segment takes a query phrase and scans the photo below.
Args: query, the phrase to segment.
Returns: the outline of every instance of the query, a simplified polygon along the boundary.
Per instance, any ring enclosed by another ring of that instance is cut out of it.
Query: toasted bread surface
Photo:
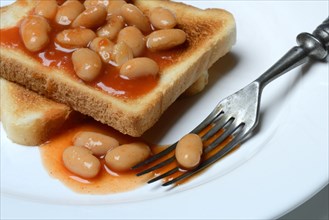
[[[111,95],[87,85],[71,77],[62,70],[44,66],[20,50],[11,48],[1,44],[1,59],[0,64],[1,76],[9,80],[14,81],[24,86],[58,102],[66,104],[75,110],[87,115],[124,133],[133,136],[140,136],[158,120],[164,111],[216,61],[230,50],[235,41],[236,32],[234,18],[229,12],[219,9],[212,9],[202,10],[180,3],[165,1],[150,0],[146,1],[137,0],[133,3],[147,15],[152,8],[159,6],[166,7],[175,13],[178,23],[177,27],[185,31],[187,35],[187,47],[174,62],[161,69],[156,87],[143,96],[125,99]],[[35,7],[35,1],[21,0],[11,6],[1,9],[1,30],[18,25],[20,20],[31,10]],[[23,7],[23,13],[16,12]]]
[[[70,117],[71,110],[68,106],[55,102],[26,89],[25,88],[14,83],[1,78],[0,80],[1,102],[0,108],[1,116],[1,121],[9,139],[16,143],[31,146],[39,145],[48,140],[50,136],[60,129],[63,124]]]

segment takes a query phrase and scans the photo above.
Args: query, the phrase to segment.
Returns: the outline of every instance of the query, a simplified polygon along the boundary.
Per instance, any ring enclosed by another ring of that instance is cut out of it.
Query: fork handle
[[[304,63],[309,62],[310,58],[318,60],[324,60],[328,56],[329,46],[329,16],[323,23],[316,28],[312,34],[308,33],[302,33],[297,36],[297,42],[298,46],[296,46],[291,49],[280,59],[271,67],[264,73],[258,78],[255,81],[259,83],[260,88],[262,89],[268,84],[275,79],[280,76],[292,69]]]

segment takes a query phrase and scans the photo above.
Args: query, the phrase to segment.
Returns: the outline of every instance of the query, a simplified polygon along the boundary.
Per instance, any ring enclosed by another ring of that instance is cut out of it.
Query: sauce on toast
[[[56,34],[64,29],[58,25],[52,25],[52,30],[50,36],[50,42],[44,50],[37,52],[31,52],[25,48],[20,36],[19,27],[13,27],[6,29],[0,29],[0,34],[1,36],[0,41],[1,47],[4,47],[20,51],[37,61],[41,64],[46,67],[61,69],[70,75],[73,79],[83,81],[76,76],[74,71],[71,56],[75,49],[67,49],[62,47],[54,41]],[[103,65],[102,74],[91,82],[84,82],[88,85],[117,97],[134,99],[146,94],[157,86],[159,78],[158,76],[146,76],[135,79],[127,79],[120,76],[119,72],[119,68],[107,63],[106,65]],[[144,57],[148,57],[156,61],[160,68],[160,75],[162,70],[171,64],[177,62],[178,56],[184,51],[185,45],[167,51],[153,52],[146,50],[143,55]]]

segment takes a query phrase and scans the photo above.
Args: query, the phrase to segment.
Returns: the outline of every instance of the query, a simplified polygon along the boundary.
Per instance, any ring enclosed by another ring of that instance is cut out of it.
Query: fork
[[[255,80],[242,89],[220,101],[209,115],[195,128],[190,132],[200,135],[204,144],[207,141],[220,131],[224,131],[221,134],[204,147],[203,155],[208,153],[223,144],[220,150],[201,162],[196,168],[186,171],[174,178],[170,179],[162,184],[164,186],[174,184],[187,178],[204,169],[218,160],[222,158],[230,152],[245,139],[250,135],[257,125],[259,121],[259,112],[262,92],[265,86],[275,79],[292,69],[312,59],[319,60],[325,60],[328,54],[329,46],[329,16],[324,22],[315,29],[312,34],[303,32],[297,36],[297,46],[292,48],[270,68]],[[175,156],[167,156],[175,150],[177,142],[167,148],[133,167],[131,169],[137,169],[156,162],[161,159],[161,161],[151,167],[147,168],[136,174],[138,176],[157,170],[175,161]],[[179,165],[148,181],[148,184],[170,176],[180,171]],[[211,126],[205,134],[201,135],[199,133],[209,126]],[[229,138],[229,142],[223,142]]]

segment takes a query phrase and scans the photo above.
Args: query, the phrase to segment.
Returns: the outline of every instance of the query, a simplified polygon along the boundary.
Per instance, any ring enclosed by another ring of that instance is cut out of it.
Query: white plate
[[[264,219],[277,218],[304,202],[326,185],[328,181],[328,63],[314,63],[297,68],[273,82],[264,91],[261,108],[262,116],[259,128],[252,138],[233,154],[217,163],[193,181],[173,189],[163,188],[159,184],[147,185],[130,192],[100,196],[75,194],[55,179],[50,178],[42,166],[38,149],[19,146],[9,142],[3,129],[1,131],[1,218],[59,219],[64,218],[84,219],[88,218],[99,219],[111,218],[148,219]],[[295,44],[295,36],[302,31],[310,32],[328,16],[328,2],[323,1],[185,1],[200,8],[215,7],[223,8],[233,13],[236,19],[238,32],[238,40],[231,53],[216,63],[211,69],[210,84],[203,93],[192,98],[178,100],[164,115],[155,127],[144,136],[159,143],[171,143],[198,124],[211,110],[219,100],[234,92],[253,80],[264,71]],[[9,2],[0,1],[4,4]]]

